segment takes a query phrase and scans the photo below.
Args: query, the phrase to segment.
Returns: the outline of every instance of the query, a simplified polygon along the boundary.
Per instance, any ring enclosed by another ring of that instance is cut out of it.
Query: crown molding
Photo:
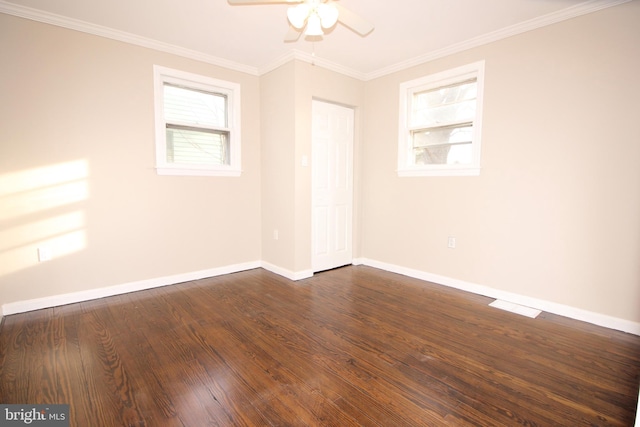
[[[273,60],[266,65],[258,69],[258,75],[262,76],[270,72],[295,59],[296,55],[295,50],[291,50]]]
[[[47,12],[32,8],[15,4],[0,0],[0,12],[18,17],[53,25],[98,36],[139,46],[187,58],[241,72],[258,76],[257,68],[213,56],[197,51],[143,37],[126,32]]]
[[[258,68],[258,74],[263,75],[276,69],[292,60],[297,60],[317,66],[360,80],[365,80],[365,74],[331,61],[317,57],[312,54],[292,48],[292,50],[282,55],[263,67]]]
[[[570,19],[629,2],[633,0],[593,0],[517,24],[434,51],[369,73],[364,73],[325,59],[294,49],[262,67],[254,67],[166,43],[110,28],[15,4],[0,0],[0,12],[11,15],[86,33],[172,54],[256,76],[265,74],[294,59],[306,62],[363,81],[372,80],[466,50]]]
[[[436,50],[424,55],[419,56],[370,73],[366,73],[364,77],[365,82],[416,66],[466,50],[493,42],[560,22],[632,1],[633,0],[592,0],[581,4],[569,7],[565,9],[517,24],[477,37]]]

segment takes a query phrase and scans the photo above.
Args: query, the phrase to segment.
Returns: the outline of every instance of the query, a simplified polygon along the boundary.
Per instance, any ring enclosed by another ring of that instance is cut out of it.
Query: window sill
[[[444,168],[403,169],[397,171],[399,177],[412,177],[435,176],[480,176],[480,167],[465,167],[461,168],[449,167]]]
[[[211,176],[234,177],[239,177],[241,174],[241,170],[237,169],[199,169],[185,168],[163,167],[156,167],[157,174],[160,175],[185,176]]]

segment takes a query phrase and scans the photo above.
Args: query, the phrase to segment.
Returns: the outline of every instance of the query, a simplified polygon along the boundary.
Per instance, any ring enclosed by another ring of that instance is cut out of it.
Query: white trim
[[[0,315],[4,316],[91,300],[170,285],[249,270],[257,268],[263,268],[293,281],[302,280],[313,276],[313,270],[293,272],[264,261],[254,261],[210,269],[105,287],[70,293],[4,304],[0,308]],[[555,314],[640,336],[640,323],[618,318],[560,304],[508,292],[456,279],[366,258],[353,258],[352,266],[364,265],[453,288],[506,301]]]
[[[447,168],[411,169],[407,168],[403,169],[398,169],[397,173],[399,177],[411,177],[434,176],[480,176],[481,167],[473,167],[463,168],[449,167]]]
[[[614,317],[541,299],[534,298],[452,278],[405,267],[365,258],[354,260],[354,265],[364,265],[438,284],[489,297],[502,300],[581,321],[640,336],[640,323]]]
[[[283,65],[295,59],[301,59],[302,55],[298,54],[296,50],[292,50],[276,58],[272,61],[258,69],[258,75],[262,76],[268,73],[277,69]]]
[[[241,149],[242,145],[241,128],[241,87],[239,83],[222,80],[157,65],[153,65],[154,87],[155,140],[156,150],[156,170],[158,175],[214,176],[237,177],[241,175]],[[167,144],[166,137],[166,120],[164,114],[164,83],[171,83],[194,89],[202,89],[206,91],[224,93],[227,97],[228,130],[230,134],[229,140],[230,156],[230,163],[226,165],[193,165],[177,163],[168,163],[166,153]]]
[[[224,275],[253,269],[260,268],[261,264],[259,261],[255,261],[193,272],[138,281],[117,285],[64,294],[10,303],[2,305],[2,316],[69,304],[149,289],[212,277]]]
[[[398,128],[398,167],[397,172],[399,177],[436,176],[480,176],[484,89],[484,77],[485,61],[482,60],[451,69],[403,82],[399,85]],[[471,79],[475,79],[477,88],[475,114],[473,118],[472,153],[471,164],[460,164],[424,165],[414,164],[414,160],[411,154],[413,145],[411,133],[416,127],[411,118],[412,104],[415,94],[423,91],[436,89],[455,84],[461,84]]]
[[[293,60],[298,60],[304,62],[330,70],[346,76],[354,78],[361,81],[365,80],[365,74],[351,69],[334,62],[321,58],[316,57],[309,53],[294,49],[277,58],[266,65],[258,69],[259,75],[261,76],[268,73]]]
[[[0,13],[3,13],[61,27],[139,46],[164,52],[245,73],[258,76],[258,69],[253,67],[210,55],[197,51],[170,44],[103,26],[40,10],[33,8],[10,3],[0,0]]]
[[[299,59],[363,81],[368,81],[466,50],[570,19],[629,2],[630,0],[593,0],[517,24],[477,37],[368,73],[360,72],[333,62],[315,57],[311,54],[294,50],[261,67],[253,67],[177,46],[125,32],[24,6],[14,4],[0,0],[0,12],[11,15],[103,37],[180,56],[256,76],[260,76],[269,72],[291,59]]]
[[[354,156],[355,134],[355,108],[314,98],[312,102],[311,149],[311,170],[317,172],[311,173],[311,264],[313,271],[321,271],[334,268],[351,263],[353,258],[354,202]],[[340,125],[319,126],[318,123],[340,123]],[[324,251],[319,251],[319,246],[324,246]],[[338,214],[338,206],[342,210],[342,214]],[[325,211],[324,217],[317,211]],[[320,152],[326,153],[318,156]],[[323,244],[318,243],[324,240]]]
[[[626,3],[633,0],[593,0],[580,4],[576,5],[539,17],[520,23],[516,24],[470,39],[431,52],[372,72],[365,74],[364,81],[368,81],[401,71],[441,58],[448,56],[476,47],[484,45],[543,27],[601,10],[607,8]]]
[[[190,169],[178,167],[171,167],[167,165],[163,167],[156,167],[156,172],[158,175],[177,176],[211,176],[234,177],[239,177],[242,173],[242,169],[234,170],[212,169]]]
[[[312,269],[295,272],[275,265],[264,261],[261,262],[261,267],[269,271],[279,275],[293,281],[303,280],[309,278],[313,276],[313,272]]]

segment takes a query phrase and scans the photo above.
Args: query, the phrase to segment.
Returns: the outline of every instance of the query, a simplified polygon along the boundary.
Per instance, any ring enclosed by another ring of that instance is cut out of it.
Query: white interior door
[[[312,107],[312,214],[312,267],[315,272],[351,264],[352,260],[352,230],[353,174],[354,114],[354,110],[343,106],[314,100]]]

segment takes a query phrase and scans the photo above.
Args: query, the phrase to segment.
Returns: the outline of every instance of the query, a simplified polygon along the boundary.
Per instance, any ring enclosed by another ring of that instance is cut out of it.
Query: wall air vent
[[[489,304],[490,306],[532,318],[536,318],[541,312],[541,310],[539,310],[509,302],[501,300],[496,300]]]

